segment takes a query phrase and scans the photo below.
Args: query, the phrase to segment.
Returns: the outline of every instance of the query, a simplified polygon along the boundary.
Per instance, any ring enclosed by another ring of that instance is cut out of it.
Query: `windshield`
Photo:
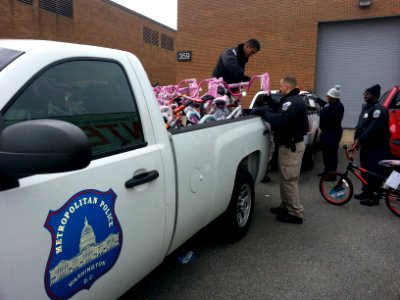
[[[24,53],[24,52],[6,48],[1,48],[0,46],[0,71],[1,71],[9,64],[18,57]]]
[[[387,91],[383,94],[379,100],[379,103],[383,105],[386,99],[389,94],[389,90]]]

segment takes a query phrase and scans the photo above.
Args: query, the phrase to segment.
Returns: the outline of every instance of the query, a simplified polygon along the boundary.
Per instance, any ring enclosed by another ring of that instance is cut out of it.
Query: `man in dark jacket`
[[[265,121],[269,122],[272,128],[274,139],[277,144],[278,150],[278,161],[280,184],[280,191],[281,203],[279,207],[271,208],[271,213],[277,215],[277,220],[281,222],[303,224],[303,213],[304,209],[299,198],[298,183],[305,146],[303,139],[308,130],[308,125],[307,108],[303,99],[299,94],[300,90],[296,88],[297,82],[295,78],[291,76],[286,76],[280,80],[280,89],[284,96],[281,99],[278,105],[274,107],[274,102],[270,101],[267,109],[262,107],[255,109],[252,113],[263,117]]]
[[[221,54],[213,71],[212,77],[223,77],[224,81],[228,83],[235,83],[249,81],[250,77],[244,74],[245,70],[245,66],[251,56],[260,51],[260,43],[255,39],[249,39],[247,42],[239,44],[238,46],[226,50]]]
[[[324,171],[317,175],[322,176],[328,172],[333,172],[337,171],[338,159],[338,150],[343,131],[341,124],[344,113],[344,107],[340,100],[340,94],[341,86],[337,85],[328,91],[326,95],[327,101],[317,98],[316,102],[323,107],[320,112],[320,128],[321,132],[320,143],[322,151],[324,167]]]
[[[378,102],[381,88],[378,83],[364,91],[364,99],[366,103],[362,109],[356,129],[355,133],[353,146],[360,149],[360,162],[361,166],[369,171],[385,176],[385,172],[378,164],[379,161],[390,157],[390,147],[389,142],[390,138],[388,110]],[[355,199],[361,199],[360,204],[372,206],[379,205],[379,189],[382,184],[382,180],[373,175],[365,174],[368,185],[363,185],[362,192],[355,195]]]

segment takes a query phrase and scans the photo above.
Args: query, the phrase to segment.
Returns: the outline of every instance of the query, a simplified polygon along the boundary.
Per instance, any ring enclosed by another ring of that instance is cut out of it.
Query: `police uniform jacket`
[[[296,88],[286,95],[281,98],[279,104],[273,112],[271,110],[264,112],[264,119],[269,122],[274,132],[274,140],[280,145],[284,145],[288,147],[292,147],[296,143],[303,141],[304,137],[308,131],[308,125],[307,108],[303,99],[299,94],[300,90]]]
[[[249,81],[250,78],[244,74],[245,66],[248,60],[244,53],[244,44],[242,43],[236,47],[225,50],[221,55],[218,60],[213,72],[212,76],[217,78],[222,77],[228,83],[236,83],[244,81]]]
[[[354,138],[359,140],[361,146],[374,147],[381,145],[388,146],[390,137],[389,124],[389,120],[388,111],[378,101],[373,103],[365,104],[362,109],[356,129]]]
[[[326,133],[333,132],[342,132],[342,128],[341,123],[343,118],[344,112],[344,107],[339,99],[333,102],[327,102],[322,100],[318,98],[316,102],[323,106],[322,110],[320,112],[320,126],[321,131]]]

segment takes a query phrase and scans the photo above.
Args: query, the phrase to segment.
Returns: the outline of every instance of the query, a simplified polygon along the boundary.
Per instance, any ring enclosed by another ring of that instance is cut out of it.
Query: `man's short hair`
[[[295,88],[297,87],[297,82],[296,78],[292,75],[287,75],[282,78],[283,82],[284,82],[290,86],[290,87]]]
[[[248,44],[252,47],[256,49],[258,50],[256,51],[260,51],[260,44],[258,40],[256,39],[250,39],[245,43]]]

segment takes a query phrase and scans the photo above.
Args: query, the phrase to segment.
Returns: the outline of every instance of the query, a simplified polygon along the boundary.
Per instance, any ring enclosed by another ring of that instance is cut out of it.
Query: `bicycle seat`
[[[211,95],[206,94],[206,96],[205,94],[202,98],[202,100],[207,101],[212,100],[216,97],[214,97]]]
[[[379,161],[378,165],[384,167],[391,167],[393,168],[400,167],[400,160],[381,160],[383,161]]]
[[[212,102],[214,104],[226,105],[229,104],[229,99],[227,95],[224,95],[220,97],[216,97]]]

